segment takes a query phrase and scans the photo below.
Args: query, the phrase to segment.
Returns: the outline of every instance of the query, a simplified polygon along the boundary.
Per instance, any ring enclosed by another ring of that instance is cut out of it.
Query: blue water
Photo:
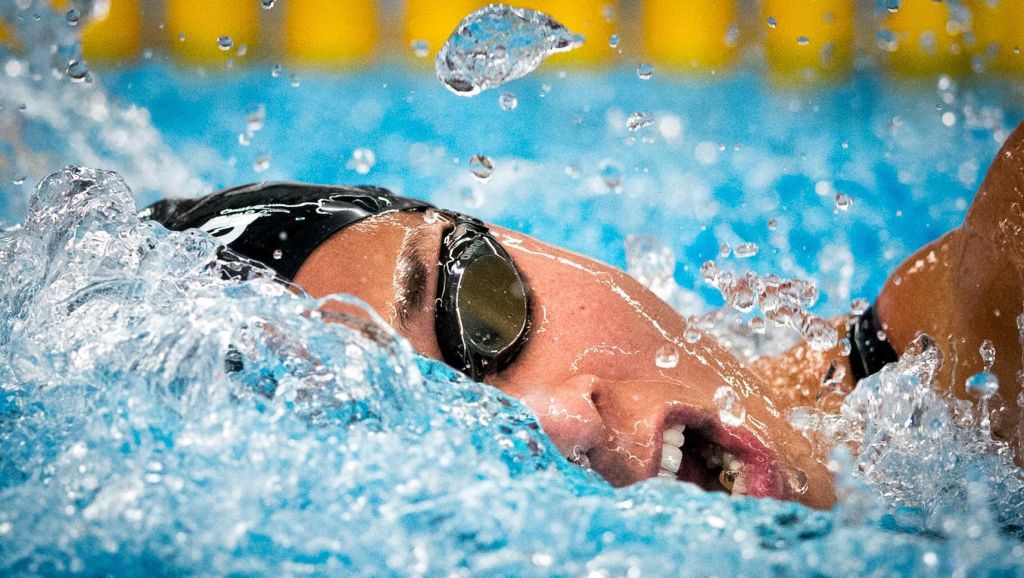
[[[496,90],[468,100],[450,94],[427,70],[392,65],[341,77],[297,71],[298,87],[265,64],[203,74],[155,64],[99,75],[112,100],[148,109],[138,126],[154,126],[168,160],[146,170],[118,146],[68,147],[80,130],[92,135],[122,126],[113,120],[87,124],[69,107],[64,128],[4,100],[3,119],[16,118],[20,129],[3,150],[29,179],[21,186],[2,178],[3,220],[25,226],[0,234],[0,570],[3,574],[528,575],[646,576],[651,575],[1022,575],[1024,547],[1019,541],[1024,498],[1019,474],[1002,447],[986,441],[968,407],[951,408],[920,379],[927,354],[862,383],[847,405],[838,428],[862,453],[836,452],[841,501],[831,513],[768,500],[735,499],[657,480],[618,490],[562,459],[521,403],[414,354],[404,341],[373,327],[373,313],[360,313],[366,321],[327,325],[314,314],[318,304],[295,296],[263,277],[232,284],[219,279],[213,241],[200,233],[170,233],[134,218],[135,207],[159,198],[264,179],[376,184],[477,215],[626,268],[626,236],[652,234],[675,254],[676,304],[685,315],[711,309],[722,298],[700,280],[699,264],[718,255],[721,243],[755,242],[762,248],[754,259],[718,258],[721,267],[814,279],[824,292],[817,314],[842,314],[853,297],[874,297],[891,268],[914,249],[959,223],[999,143],[1024,116],[1021,84],[992,81],[897,83],[865,70],[841,85],[797,91],[777,90],[751,71],[704,83],[659,74],[645,82],[628,69],[606,73],[547,70],[505,86],[519,97],[516,110],[501,110]],[[93,99],[98,87],[62,83],[50,107]],[[474,153],[493,157],[496,172],[487,184],[474,180],[467,164]],[[71,169],[45,180],[29,203],[29,188],[66,163],[99,165],[126,175]],[[355,148],[371,149],[377,161],[365,176],[347,166]],[[267,116],[246,147],[237,138],[259,104]],[[625,118],[640,110],[653,116],[655,125],[629,133]],[[225,356],[239,356],[246,370],[226,373]],[[838,192],[854,199],[847,212],[834,208]],[[269,157],[269,169],[254,170],[258,158]],[[26,149],[46,160],[30,164]]]

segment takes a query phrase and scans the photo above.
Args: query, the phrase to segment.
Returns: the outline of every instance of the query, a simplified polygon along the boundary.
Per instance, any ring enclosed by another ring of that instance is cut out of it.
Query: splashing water
[[[537,11],[493,3],[473,13],[463,20],[438,52],[435,63],[437,77],[455,94],[468,97],[527,75],[538,67],[544,59],[553,54],[572,50],[584,44],[582,36],[574,34],[546,14]]]
[[[851,397],[844,410],[846,440],[859,442],[859,455],[837,454],[843,501],[834,513],[810,511],[796,504],[704,493],[691,485],[656,479],[618,491],[563,459],[522,404],[492,388],[463,379],[441,364],[415,356],[410,347],[354,299],[332,298],[351,309],[338,323],[324,323],[320,303],[300,296],[272,280],[269,270],[254,269],[245,280],[224,281],[214,239],[199,231],[171,232],[136,217],[132,195],[119,176],[101,171],[71,168],[50,176],[36,189],[24,227],[0,234],[0,376],[3,418],[0,422],[0,568],[5,573],[286,573],[296,571],[353,575],[491,573],[535,576],[590,573],[698,576],[715,567],[755,576],[763,573],[845,575],[870,569],[885,574],[910,572],[924,559],[936,574],[985,570],[1020,571],[1022,551],[1000,529],[1022,513],[1016,472],[1006,455],[964,453],[982,441],[940,412],[942,400],[906,376],[921,372],[906,355],[899,370],[885,370]],[[947,468],[983,468],[984,474],[954,486]],[[932,425],[932,429],[907,427],[910,416]],[[990,513],[991,500],[1008,515]],[[909,476],[925,485],[905,488]]]

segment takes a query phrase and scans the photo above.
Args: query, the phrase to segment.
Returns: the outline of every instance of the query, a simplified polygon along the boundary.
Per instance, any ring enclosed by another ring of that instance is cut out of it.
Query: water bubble
[[[642,80],[648,80],[653,77],[654,71],[654,65],[647,63],[642,63],[637,66],[636,72],[638,77]]]
[[[702,334],[698,327],[694,324],[688,324],[687,328],[684,330],[683,337],[686,342],[690,344],[694,344],[701,340]]]
[[[852,198],[844,193],[839,193],[835,196],[834,211],[837,212],[844,212],[848,211],[851,206],[853,202]]]
[[[746,411],[736,394],[730,386],[721,386],[714,392],[714,401],[719,410],[719,417],[724,424],[728,426],[739,426],[744,422],[746,415]]]
[[[864,313],[870,305],[867,299],[861,298],[857,298],[852,300],[850,305],[851,311],[854,315],[860,315]]]
[[[623,167],[617,162],[610,159],[603,159],[599,166],[599,171],[601,178],[606,186],[613,192],[620,192],[623,179]]]
[[[475,179],[481,182],[486,183],[492,178],[494,170],[494,163],[488,156],[477,154],[471,157],[469,163],[471,173]]]
[[[416,57],[423,58],[429,56],[429,45],[427,41],[422,39],[413,40],[410,44],[413,53]]]
[[[620,45],[621,40],[619,34],[612,34],[609,39],[609,46],[614,49]]]
[[[768,16],[767,19],[767,24],[769,28],[774,29],[776,28],[777,24],[776,19],[772,16]]]
[[[454,93],[468,97],[531,73],[550,55],[575,49],[583,44],[583,37],[573,33],[546,14],[532,10],[493,3],[474,12],[462,20],[437,54],[435,64],[437,78]]]
[[[66,72],[67,76],[74,82],[84,82],[88,80],[90,72],[87,63],[83,60],[72,60],[67,64]]]
[[[518,100],[515,94],[511,92],[503,92],[499,97],[499,105],[503,110],[508,111],[516,109],[518,105]]]
[[[256,158],[253,163],[252,167],[253,171],[258,173],[263,172],[270,168],[271,163],[271,159],[269,155],[263,155]]]
[[[233,39],[229,36],[218,36],[217,42],[218,48],[222,51],[226,51],[231,49],[233,45]]]
[[[635,112],[628,117],[626,123],[626,127],[630,132],[634,132],[640,129],[651,125],[655,120],[643,112]]]
[[[668,342],[659,348],[656,354],[655,363],[659,368],[669,369],[674,368],[678,364],[679,356],[677,348]]]
[[[751,242],[739,243],[735,248],[733,252],[736,257],[741,259],[750,258],[758,254],[759,248],[757,244]]]
[[[967,379],[965,384],[967,392],[972,396],[987,399],[998,393],[999,387],[998,377],[990,371],[986,370],[971,376]]]
[[[375,154],[370,148],[356,148],[352,153],[350,158],[346,164],[346,168],[354,171],[358,174],[363,175],[368,174],[375,164],[376,160]]]
[[[77,26],[80,20],[81,15],[79,11],[74,8],[70,8],[67,12],[65,16],[67,23],[72,26]]]
[[[268,10],[272,9],[274,6],[276,2],[276,0],[261,0],[261,5],[263,9]]]
[[[986,338],[979,347],[979,351],[984,367],[986,371],[991,370],[996,360],[996,350],[992,341]]]

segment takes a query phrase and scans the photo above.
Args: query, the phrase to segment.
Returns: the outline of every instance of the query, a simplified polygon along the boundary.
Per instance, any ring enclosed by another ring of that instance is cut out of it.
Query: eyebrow
[[[429,268],[423,254],[429,231],[428,229],[418,227],[409,232],[403,239],[396,267],[396,285],[398,289],[395,301],[395,309],[398,315],[398,323],[404,329],[412,313],[421,309],[427,298],[428,292],[427,283],[429,276]]]

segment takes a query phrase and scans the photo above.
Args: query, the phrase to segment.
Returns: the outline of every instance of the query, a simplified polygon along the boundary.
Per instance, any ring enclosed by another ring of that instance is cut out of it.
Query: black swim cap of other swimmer
[[[196,228],[206,231],[218,239],[235,254],[264,263],[287,281],[293,280],[301,266],[315,249],[334,234],[349,226],[372,216],[401,211],[422,211],[433,208],[431,204],[398,196],[383,188],[367,186],[332,186],[281,182],[244,185],[192,200],[163,200],[140,211],[140,217],[154,220],[173,230]]]

